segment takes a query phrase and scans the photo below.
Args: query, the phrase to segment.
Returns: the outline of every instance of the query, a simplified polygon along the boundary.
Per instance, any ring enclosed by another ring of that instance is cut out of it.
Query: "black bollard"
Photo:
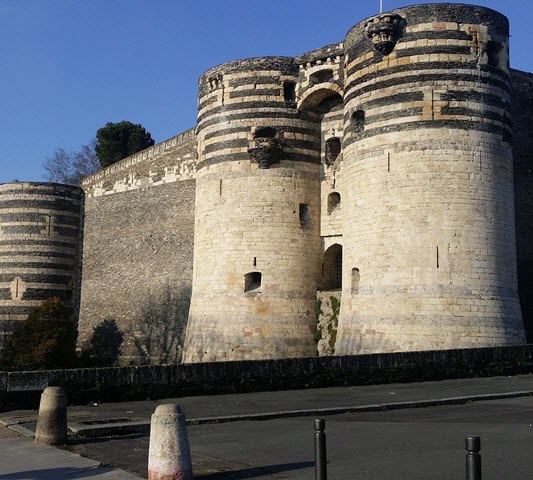
[[[327,461],[326,444],[325,423],[325,419],[316,419],[315,422],[315,480],[327,480]]]
[[[476,436],[468,436],[464,438],[467,452],[466,457],[466,480],[482,480],[481,466],[480,443],[480,437]]]

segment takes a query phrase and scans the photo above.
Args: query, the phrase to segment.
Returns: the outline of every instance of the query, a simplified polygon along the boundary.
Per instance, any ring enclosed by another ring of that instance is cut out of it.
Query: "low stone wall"
[[[149,398],[250,391],[291,389],[417,381],[533,373],[533,344],[524,346],[364,355],[358,356],[339,356],[257,361],[248,361],[84,369],[20,372],[0,372],[0,405],[4,409],[15,402],[29,404],[37,398],[36,394],[48,386],[62,386],[67,390],[71,403]]]

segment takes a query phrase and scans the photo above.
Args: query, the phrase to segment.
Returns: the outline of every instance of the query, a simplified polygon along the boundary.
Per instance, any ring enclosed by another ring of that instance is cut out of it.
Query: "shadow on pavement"
[[[255,467],[239,470],[213,473],[199,476],[194,478],[204,480],[238,480],[258,477],[273,474],[281,473],[289,471],[313,467],[315,463],[310,461],[308,462],[301,462]]]
[[[105,473],[108,469],[97,466],[92,467],[84,467],[80,468],[74,467],[67,467],[44,469],[30,470],[0,475],[0,480],[49,480],[70,479],[87,478]]]

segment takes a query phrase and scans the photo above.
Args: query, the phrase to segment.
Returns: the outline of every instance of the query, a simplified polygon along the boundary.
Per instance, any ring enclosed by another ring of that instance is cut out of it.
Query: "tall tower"
[[[345,127],[343,145],[343,177],[344,181],[343,232],[344,236],[343,289],[336,354],[350,354],[517,344],[525,341],[517,292],[513,190],[513,161],[511,148],[510,81],[508,57],[508,21],[503,15],[486,8],[456,4],[430,4],[398,9],[363,21],[348,32],[345,44]]]
[[[196,179],[195,241],[193,272],[193,290],[184,350],[184,362],[296,357],[316,355],[316,316],[315,311],[320,249],[319,226],[319,190],[320,130],[312,113],[302,114],[297,111],[295,94],[298,66],[291,57],[267,57],[231,62],[212,69],[201,75],[199,88],[198,141],[199,156]]]
[[[83,202],[83,192],[79,187],[52,183],[37,183],[17,182],[0,185],[0,347],[5,336],[10,334],[17,322],[25,320],[32,309],[51,297],[58,297],[71,307],[76,318],[79,305],[80,259],[81,247],[81,214]]]

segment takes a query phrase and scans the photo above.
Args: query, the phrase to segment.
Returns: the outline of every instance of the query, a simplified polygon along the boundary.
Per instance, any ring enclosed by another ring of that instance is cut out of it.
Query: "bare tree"
[[[83,178],[94,173],[100,169],[100,165],[95,152],[96,139],[93,139],[89,144],[81,146],[80,151],[68,152],[61,148],[57,148],[52,156],[48,157],[43,163],[43,167],[45,171],[45,180],[52,182],[79,185]]]
[[[95,137],[88,145],[82,145],[80,150],[73,153],[73,167],[77,180],[78,185],[84,177],[91,175],[98,171],[101,167],[97,156],[95,152],[95,148],[98,140]]]
[[[191,293],[190,287],[180,286],[174,288],[167,284],[163,286],[160,292],[150,297],[141,307],[141,333],[133,340],[138,353],[144,364],[153,364],[176,363],[180,361],[188,315]]]

